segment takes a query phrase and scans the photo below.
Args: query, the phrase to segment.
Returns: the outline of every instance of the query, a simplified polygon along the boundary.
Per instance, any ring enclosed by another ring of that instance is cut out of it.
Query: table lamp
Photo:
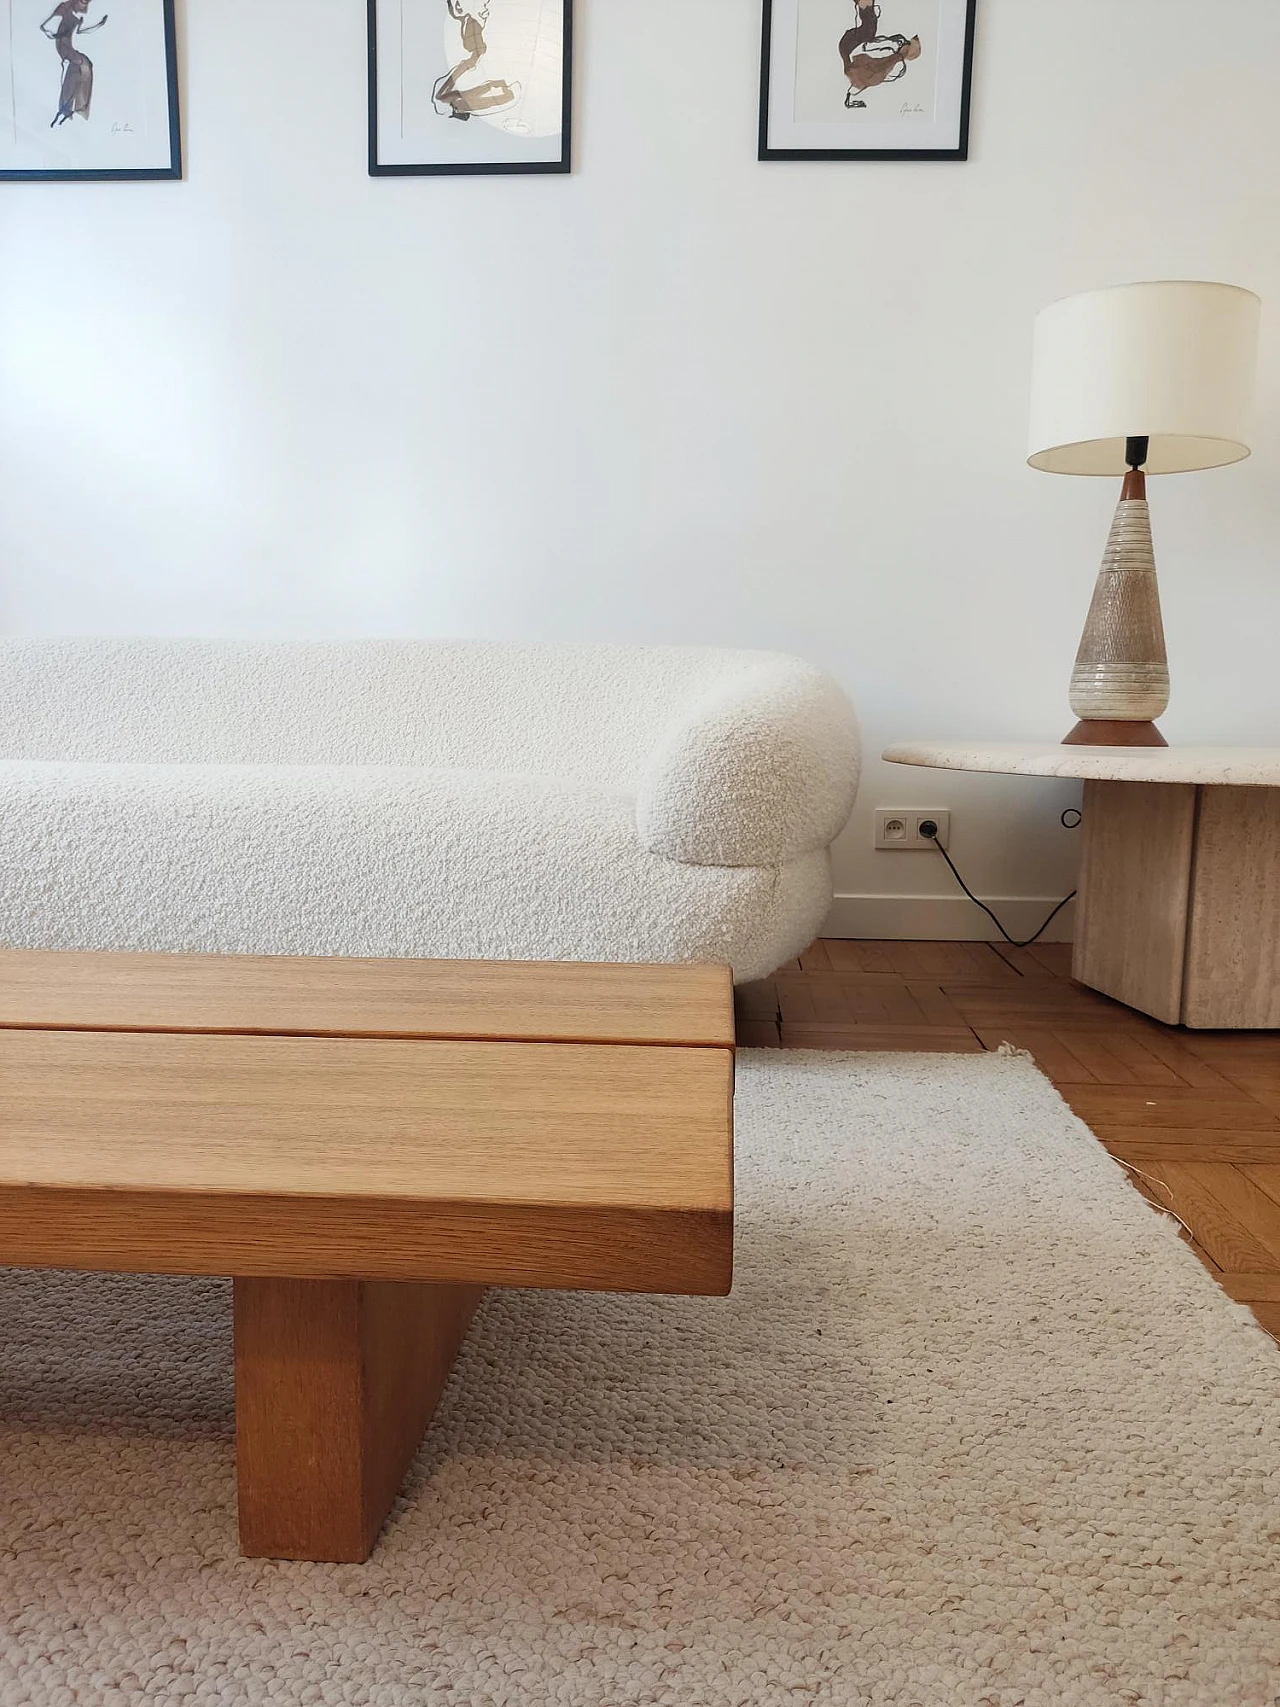
[[[1213,468],[1246,458],[1261,303],[1253,293],[1228,284],[1164,280],[1118,286],[1069,297],[1042,309],[1035,323],[1029,465],[1051,473],[1123,476],[1121,492],[1071,678],[1070,703],[1079,720],[1063,744],[1166,746],[1154,720],[1168,707],[1169,679],[1146,493],[1146,476]]]

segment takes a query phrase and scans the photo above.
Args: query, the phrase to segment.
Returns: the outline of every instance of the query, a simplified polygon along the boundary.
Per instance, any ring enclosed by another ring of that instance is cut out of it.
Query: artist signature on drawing
[[[900,117],[911,116],[923,116],[925,111],[921,103],[905,101],[900,104]]]
[[[111,128],[111,135],[134,134],[134,128],[130,123],[118,121],[113,121]]]

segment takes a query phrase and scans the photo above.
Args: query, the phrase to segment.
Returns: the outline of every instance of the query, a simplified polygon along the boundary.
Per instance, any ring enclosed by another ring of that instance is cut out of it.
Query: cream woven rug
[[[982,1707],[1190,1703],[1258,1707],[1280,1701],[1280,1351],[1214,1285],[1029,1063],[1019,1058],[762,1054],[742,1057],[739,1086],[739,1271],[730,1301],[515,1294],[490,1298],[384,1541],[364,1568],[241,1562],[235,1544],[228,1295],[223,1283],[0,1273],[0,1699],[6,1707],[124,1707],[141,1701],[430,1707],[557,1703],[569,1707],[809,1706]]]

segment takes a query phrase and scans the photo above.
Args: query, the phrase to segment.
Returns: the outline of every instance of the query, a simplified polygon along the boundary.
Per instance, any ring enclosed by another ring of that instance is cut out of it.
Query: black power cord
[[[924,819],[918,826],[919,834],[932,842],[945,861],[965,895],[991,919],[1007,943],[1020,949],[1034,944],[1042,935],[1054,918],[1078,893],[1074,889],[1053,907],[1037,931],[1027,939],[1017,940],[1010,935],[994,912],[971,891],[945,849],[938,840],[938,825],[931,819]],[[1068,809],[1061,814],[1060,821],[1064,828],[1077,828],[1082,815],[1075,809]],[[1074,824],[1066,823],[1069,816],[1074,818]]]

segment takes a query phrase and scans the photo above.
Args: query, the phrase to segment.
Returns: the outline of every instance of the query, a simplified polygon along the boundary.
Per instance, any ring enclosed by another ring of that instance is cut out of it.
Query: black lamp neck
[[[1125,457],[1126,465],[1131,469],[1137,470],[1144,466],[1147,460],[1149,452],[1149,435],[1127,437],[1126,442]]]

